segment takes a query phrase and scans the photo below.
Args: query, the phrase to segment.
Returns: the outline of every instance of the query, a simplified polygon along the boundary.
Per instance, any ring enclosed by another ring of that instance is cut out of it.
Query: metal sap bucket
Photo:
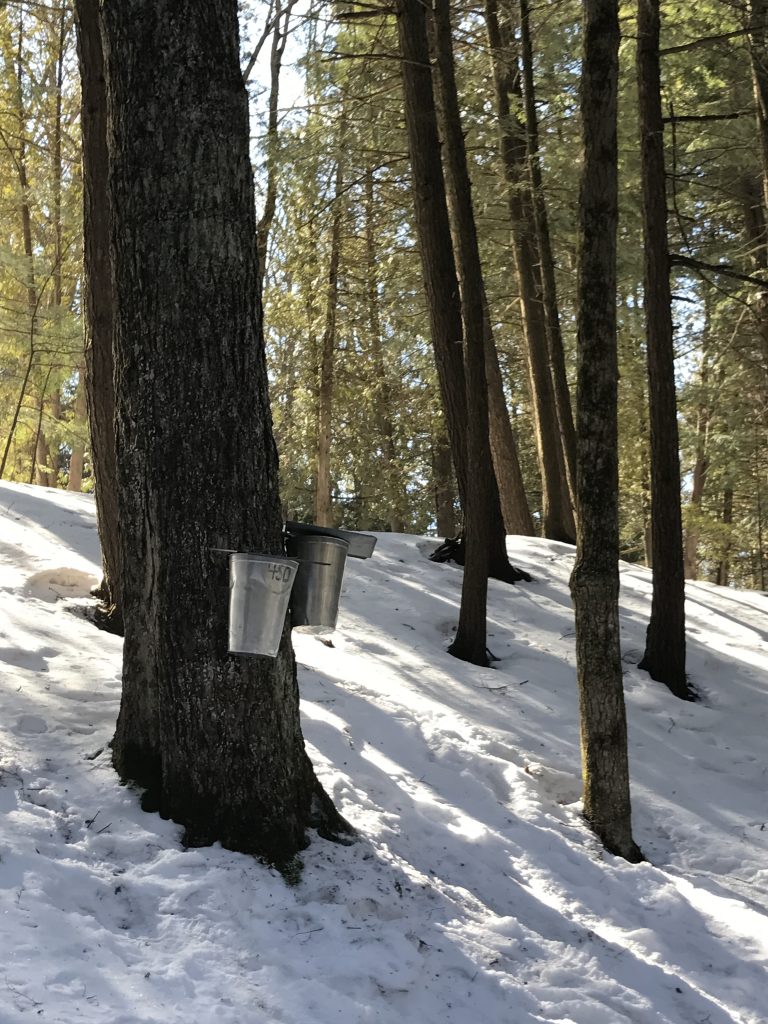
[[[289,534],[286,538],[286,551],[300,562],[291,602],[292,625],[314,633],[332,632],[335,628],[338,615],[338,607],[345,563],[349,547],[346,541],[336,537],[302,533],[296,536]]]
[[[234,552],[230,556],[229,653],[275,657],[278,653],[291,592],[300,565],[294,560],[278,556]]]
[[[327,537],[335,537],[345,541],[349,544],[348,556],[363,559],[371,558],[378,539],[370,535],[354,531],[341,530],[290,521],[285,524],[287,533],[295,535],[309,534]]]

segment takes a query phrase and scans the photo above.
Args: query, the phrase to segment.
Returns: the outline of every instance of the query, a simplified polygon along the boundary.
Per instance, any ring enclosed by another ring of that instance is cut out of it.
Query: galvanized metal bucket
[[[335,628],[338,615],[338,606],[349,543],[337,537],[301,533],[295,536],[290,534],[286,538],[286,549],[289,555],[297,559],[300,565],[291,599],[292,625],[314,633],[332,632]]]
[[[296,578],[299,563],[293,559],[276,556],[246,553],[232,553],[230,557],[229,653],[275,657],[278,653],[292,588]]]

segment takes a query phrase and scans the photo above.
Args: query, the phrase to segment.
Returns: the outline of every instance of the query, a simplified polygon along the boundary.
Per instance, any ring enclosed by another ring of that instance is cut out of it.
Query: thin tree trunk
[[[539,265],[533,210],[528,186],[528,157],[525,129],[511,111],[510,95],[522,100],[519,73],[511,62],[509,27],[500,23],[497,0],[486,0],[485,11],[494,82],[500,151],[507,189],[507,196],[512,232],[512,245],[522,306],[526,362],[530,385],[536,442],[542,485],[542,512],[544,535],[549,538],[573,543],[575,536],[575,522],[568,487],[550,363],[549,343],[544,303],[535,268]]]
[[[334,525],[332,498],[331,451],[337,332],[336,328],[339,296],[339,268],[341,256],[341,237],[343,217],[343,193],[344,177],[342,156],[344,141],[343,113],[340,127],[337,153],[329,261],[326,291],[326,311],[324,331],[320,346],[320,359],[318,378],[316,483],[315,488],[314,521],[318,526],[330,527]]]
[[[31,214],[29,203],[29,184],[27,175],[26,156],[27,146],[24,95],[24,67],[23,60],[24,14],[20,9],[18,27],[19,36],[15,64],[11,63],[16,77],[15,88],[17,107],[15,111],[18,125],[18,152],[15,160],[20,191],[19,212],[25,261],[25,287],[27,295],[27,307],[29,318],[29,353],[26,368],[0,465],[0,480],[5,472],[10,451],[36,358],[37,317],[40,298],[36,283]],[[37,439],[33,451],[33,473],[37,455]]]
[[[0,479],[2,479],[5,472],[15,432],[21,412],[29,381],[34,364],[36,353],[34,341],[34,325],[30,334],[30,348],[25,371],[8,434],[4,448],[2,459],[0,463]],[[33,452],[33,463],[36,456]]]
[[[764,210],[768,212],[768,0],[750,0],[747,9],[747,27],[755,106],[762,170],[763,204]]]
[[[761,483],[761,468],[760,455],[765,451],[760,439],[757,435],[754,452],[755,470],[756,500],[757,535],[758,546],[757,551],[757,571],[753,575],[753,586],[760,591],[766,591],[766,563],[764,545],[763,520],[763,499]]]
[[[114,421],[115,409],[113,371],[113,293],[109,242],[110,214],[108,190],[107,117],[102,45],[99,22],[99,0],[74,0],[81,84],[81,120],[83,167],[84,268],[83,279],[85,386],[98,527],[102,556],[103,580],[97,592],[103,603],[100,618],[105,627],[122,634],[122,557],[120,545],[117,493],[117,456]]]
[[[279,88],[282,60],[288,35],[290,16],[297,0],[287,0],[285,7],[277,0],[275,9],[270,58],[270,85],[266,142],[266,172],[267,176],[264,205],[262,215],[257,224],[258,282],[259,297],[263,296],[263,284],[266,267],[269,236],[276,210],[277,192],[278,150],[279,145],[278,124]]]
[[[45,487],[52,487],[48,466],[49,456],[49,450],[45,434],[42,427],[42,423],[45,409],[45,394],[50,377],[50,369],[39,398],[34,448],[35,455],[30,473],[29,483]]]
[[[455,512],[455,487],[450,445],[443,423],[439,428],[432,434],[432,467],[435,502],[436,527],[438,535],[448,539],[456,536],[457,528]]]
[[[644,655],[639,667],[664,684],[680,699],[690,699],[685,667],[685,596],[678,431],[674,371],[674,352],[666,213],[667,209],[660,79],[659,42],[660,23],[659,0],[638,0],[637,74],[640,128],[645,270],[644,281],[644,304],[647,340],[651,444],[651,520],[653,559],[653,597]]]
[[[685,578],[695,580],[698,576],[698,563],[699,521],[709,467],[708,444],[712,413],[709,390],[710,357],[709,346],[710,338],[709,303],[705,300],[705,317],[699,384],[701,395],[697,411],[696,434],[696,453],[692,476],[692,487],[689,505],[689,516],[684,539],[684,564]]]
[[[490,499],[492,468],[488,426],[488,389],[485,368],[488,323],[482,272],[455,78],[449,0],[435,0],[433,8],[435,49],[439,100],[437,109],[443,142],[443,158],[448,208],[456,263],[460,285],[467,409],[467,453],[469,465],[474,467],[473,482],[466,495],[465,516],[465,560],[459,621],[456,636],[448,651],[458,658],[479,665],[488,665],[486,630],[489,530],[487,512]]]
[[[542,289],[556,406],[565,466],[572,503],[576,507],[576,436],[570,395],[567,379],[564,348],[560,323],[555,268],[539,150],[538,117],[535,92],[533,47],[528,0],[520,0],[520,23],[521,55],[527,148],[538,252],[540,259]]]
[[[636,863],[642,855],[632,839],[626,723],[620,653],[618,607],[619,578],[617,389],[618,379],[616,320],[616,236],[618,219],[617,114],[619,24],[617,0],[584,0],[581,102],[584,155],[579,207],[578,373],[577,483],[579,508],[577,558],[571,580],[575,612],[585,818],[609,851]]]
[[[728,587],[730,578],[730,555],[732,543],[730,535],[730,528],[733,522],[733,502],[734,494],[731,486],[727,486],[724,491],[721,519],[724,526],[728,528],[728,534],[722,548],[720,561],[717,566],[714,580],[718,585]]]
[[[405,528],[402,512],[402,487],[398,478],[397,465],[397,448],[392,413],[393,404],[388,372],[382,349],[382,332],[379,309],[375,231],[375,185],[373,168],[368,166],[365,172],[365,232],[366,254],[366,294],[372,359],[375,378],[373,401],[378,433],[381,439],[384,485],[388,506],[389,527],[392,532],[403,532]]]
[[[82,489],[84,466],[85,445],[84,440],[76,439],[73,444],[70,458],[67,490],[78,492]],[[79,377],[74,406],[75,422],[78,431],[87,429],[87,407],[85,373],[85,367],[82,363],[79,369]]]
[[[485,368],[488,383],[489,427],[489,438],[506,532],[515,535],[534,536],[535,529],[526,494],[524,481],[519,461],[517,444],[510,420],[496,344],[490,327],[489,312],[486,302],[485,314],[486,326]]]
[[[425,8],[416,0],[400,0],[397,9],[398,34],[400,45],[406,128],[408,135],[415,219],[431,332],[442,402],[461,504],[466,500],[468,473],[466,446],[466,398],[462,349],[462,325],[459,289],[452,247],[435,114],[435,104],[427,38]]]
[[[308,825],[327,831],[346,827],[314,776],[301,735],[295,666],[287,624],[277,658],[230,656],[227,652],[227,569],[219,549],[276,554],[282,551],[277,455],[272,433],[257,277],[256,230],[249,148],[248,102],[239,65],[236,0],[207,0],[206,4],[179,5],[177,0],[124,0],[102,6],[109,123],[111,234],[115,291],[115,344],[119,490],[125,632],[122,706],[112,754],[119,774],[149,788],[144,799],[184,826],[187,846],[213,843],[285,864],[305,845]]]

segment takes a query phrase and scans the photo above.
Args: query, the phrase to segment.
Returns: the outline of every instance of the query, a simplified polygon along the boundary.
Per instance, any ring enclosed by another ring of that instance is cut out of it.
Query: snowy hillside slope
[[[303,881],[292,889],[270,868],[221,848],[183,850],[176,825],[139,810],[137,794],[117,783],[107,749],[119,705],[120,641],[85,621],[81,612],[99,564],[93,505],[90,497],[2,483],[0,498],[0,1024],[40,1019],[58,1024],[499,1024],[757,1024],[768,1021],[768,604],[766,595],[688,584],[689,670],[702,702],[683,704],[638,670],[652,587],[648,570],[622,563],[622,648],[629,719],[635,836],[648,861],[633,867],[603,852],[579,817],[579,756],[573,622],[567,585],[574,549],[542,540],[509,538],[512,560],[535,576],[532,584],[490,586],[489,648],[500,659],[492,670],[463,665],[445,653],[458,615],[462,569],[427,561],[434,540],[382,534],[373,560],[348,563],[334,648],[294,632],[307,745],[323,782],[361,838],[347,848],[315,838],[305,854]]]

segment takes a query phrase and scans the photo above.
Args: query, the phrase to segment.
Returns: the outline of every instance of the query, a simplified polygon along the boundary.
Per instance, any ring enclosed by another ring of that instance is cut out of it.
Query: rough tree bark
[[[638,0],[637,70],[640,134],[644,244],[644,304],[648,369],[651,447],[651,515],[653,586],[652,606],[644,656],[638,665],[682,700],[690,697],[685,668],[685,594],[679,452],[674,365],[674,350],[668,251],[666,187],[660,78],[659,38],[660,28],[659,0]]]
[[[617,157],[617,102],[619,29],[617,0],[584,0],[581,102],[584,155],[579,208],[578,355],[577,413],[577,483],[579,510],[577,558],[570,583],[575,609],[585,818],[609,850],[635,863],[642,856],[632,837],[626,722],[620,654],[618,607],[619,575],[617,394],[618,376],[616,324],[616,237],[618,217]]]
[[[114,419],[113,347],[113,302],[109,237],[110,211],[107,185],[108,173],[106,95],[99,18],[99,0],[74,0],[81,82],[81,119],[83,166],[84,263],[83,288],[86,393],[97,519],[102,556],[103,579],[97,591],[102,603],[98,620],[108,629],[122,634],[121,557],[118,522],[116,449]]]
[[[305,845],[307,825],[335,831],[345,826],[314,776],[300,730],[295,665],[287,627],[277,659],[230,656],[227,652],[227,561],[217,549],[273,553],[282,552],[277,453],[273,441],[257,280],[256,239],[247,98],[238,62],[237,0],[218,0],[181,4],[174,0],[123,0],[102,5],[109,126],[111,234],[115,296],[116,411],[125,634],[122,707],[112,754],[119,774],[148,788],[147,801],[184,826],[186,844],[220,843],[283,864]],[[155,698],[142,699],[150,674]]]

